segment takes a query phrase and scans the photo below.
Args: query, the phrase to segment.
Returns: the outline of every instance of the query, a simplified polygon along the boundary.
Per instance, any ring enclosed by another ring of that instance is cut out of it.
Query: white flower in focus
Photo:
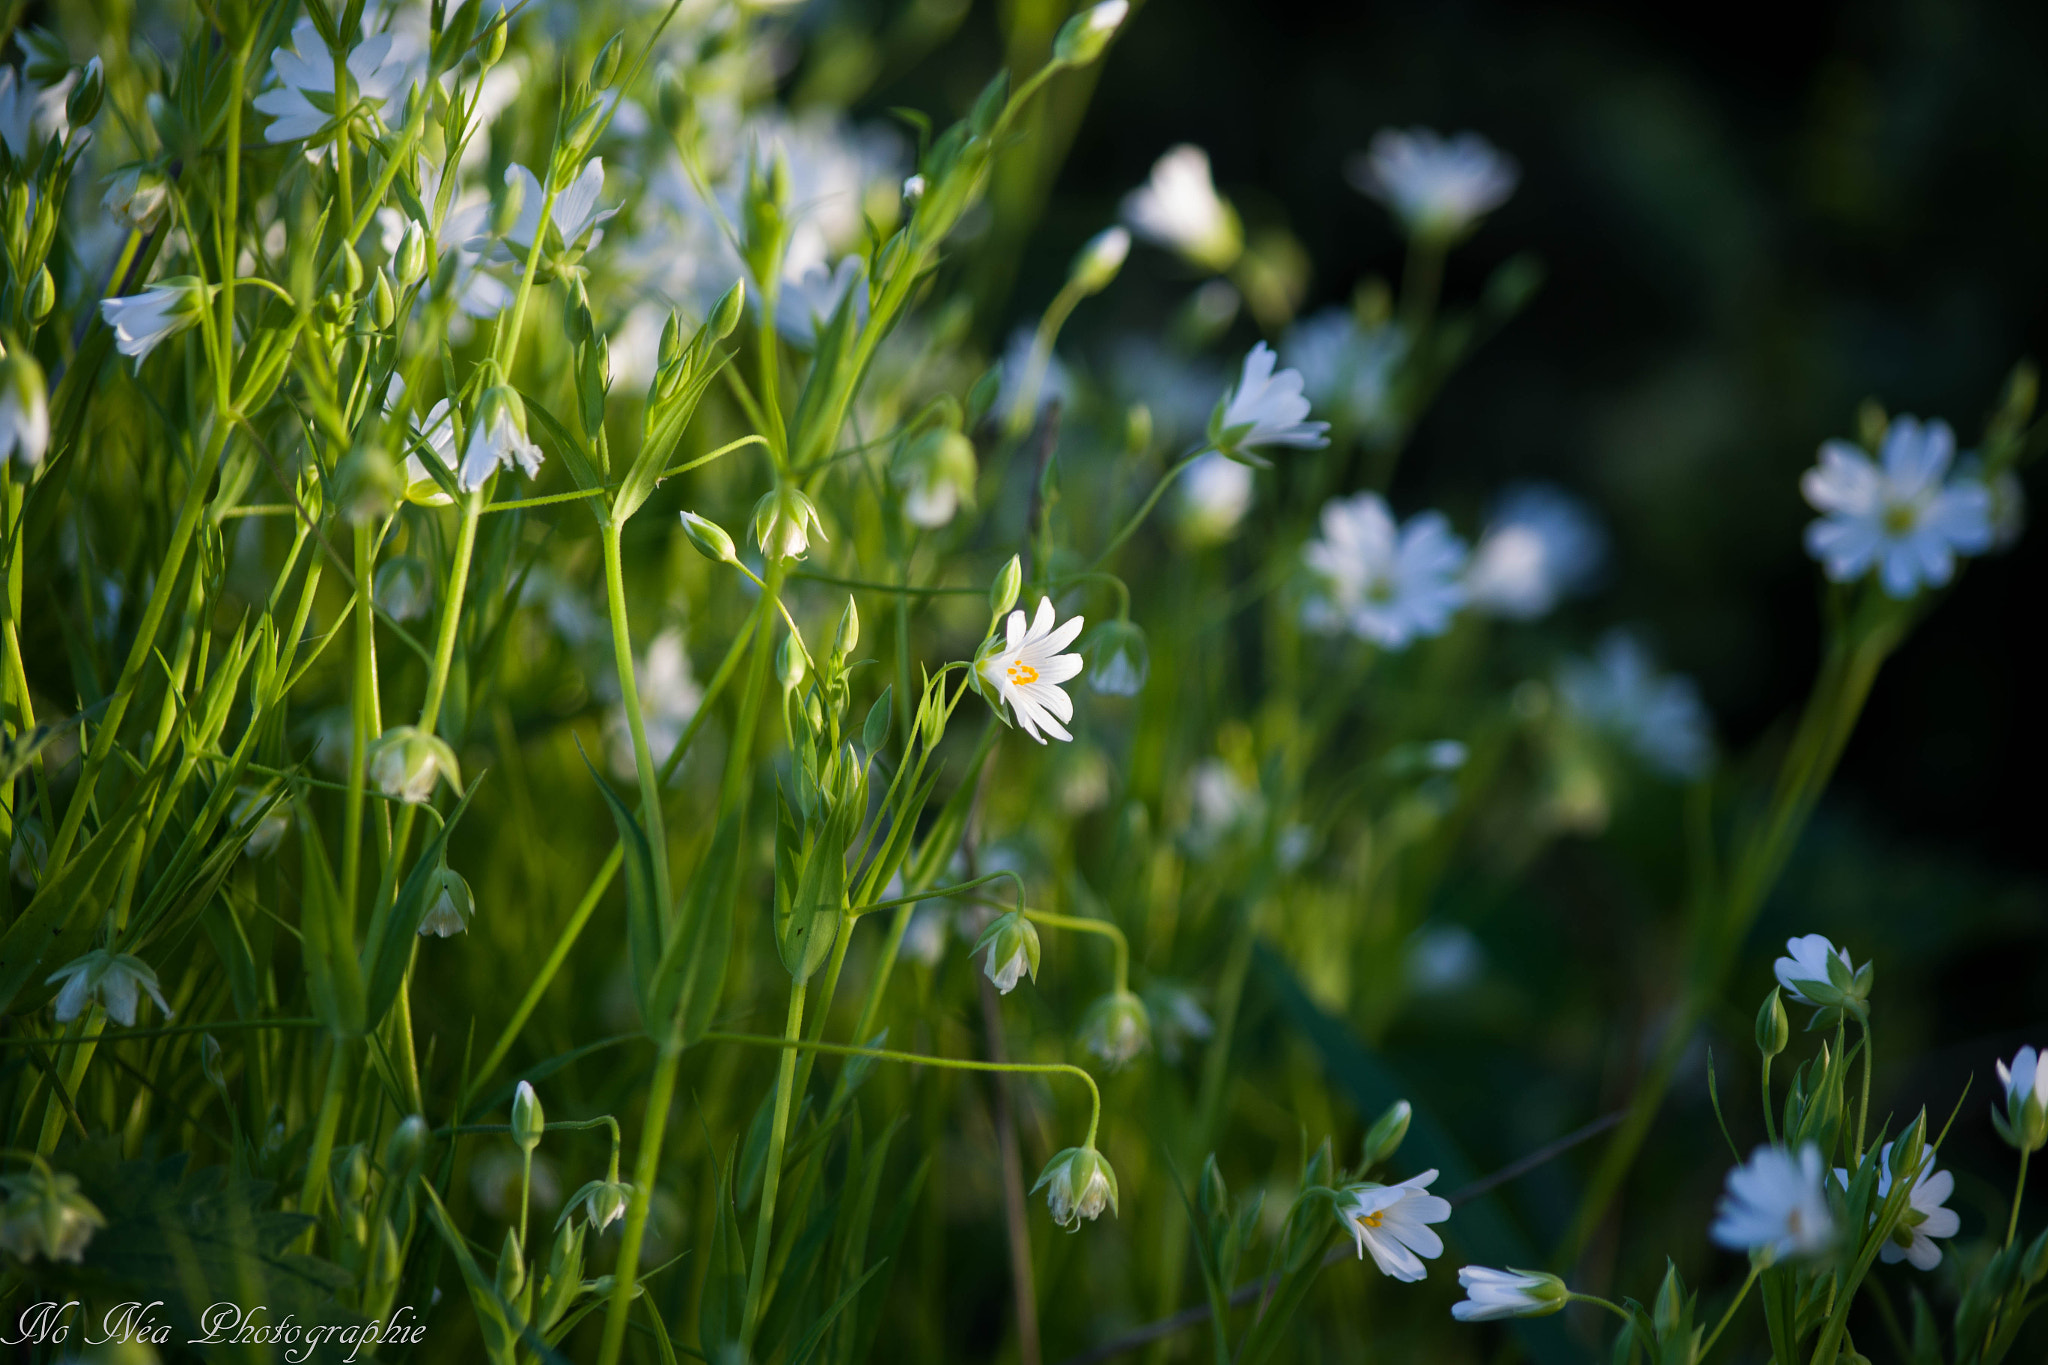
[[[1060,685],[1081,674],[1084,659],[1077,653],[1062,653],[1081,632],[1086,618],[1075,616],[1055,626],[1055,610],[1049,598],[1043,597],[1027,630],[1025,613],[1020,609],[1012,611],[1007,619],[1005,644],[976,661],[981,680],[1007,705],[1015,719],[1036,742],[1045,743],[1047,733],[1064,741],[1073,738],[1063,724],[1073,719],[1073,704]]]
[[[1711,724],[1696,687],[1688,677],[1658,674],[1647,650],[1633,635],[1616,629],[1604,637],[1593,660],[1571,660],[1559,670],[1559,691],[1566,705],[1584,721],[1614,733],[1653,768],[1674,779],[1689,780],[1703,774],[1712,758]]]
[[[100,304],[103,319],[114,332],[117,350],[139,362],[148,356],[159,343],[197,323],[200,310],[211,296],[211,289],[194,276],[171,277],[147,287],[141,295],[103,299]]]
[[[1581,591],[1598,571],[1605,554],[1605,534],[1583,504],[1557,488],[1540,484],[1525,484],[1508,490],[1480,539],[1464,580],[1473,607],[1496,616],[1527,621],[1547,614],[1564,598]]]
[[[815,505],[801,490],[787,486],[768,492],[756,505],[753,520],[753,529],[757,545],[766,559],[800,558],[808,552],[812,534],[826,540]]]
[[[1460,1322],[1478,1322],[1547,1315],[1561,1310],[1569,1300],[1569,1291],[1557,1276],[1543,1272],[1468,1266],[1459,1270],[1459,1281],[1468,1297],[1452,1306],[1452,1316]]]
[[[1124,197],[1120,216],[1135,232],[1156,244],[1179,253],[1197,265],[1218,273],[1234,263],[1242,248],[1242,231],[1236,211],[1214,189],[1208,153],[1196,146],[1184,143],[1169,150],[1156,162],[1145,185]]]
[[[0,465],[13,460],[31,469],[41,463],[47,450],[50,430],[46,383],[42,369],[25,347],[18,345],[0,359]]]
[[[254,98],[254,107],[274,120],[265,131],[265,141],[278,144],[313,138],[329,130],[337,114],[336,64],[311,19],[301,19],[293,28],[289,46],[274,50],[271,66],[280,84]],[[374,114],[390,126],[401,122],[406,98],[417,78],[416,67],[423,56],[406,37],[382,32],[364,40],[350,51],[345,64],[352,84],[355,110]],[[331,138],[305,150],[309,160],[319,161],[331,155]]]
[[[661,763],[674,748],[702,702],[702,689],[693,676],[681,629],[671,626],[657,634],[635,666],[634,677],[646,741],[656,762]],[[622,779],[632,777],[636,771],[636,758],[624,705],[622,701],[611,709],[606,725],[611,767]]]
[[[1424,512],[1398,527],[1384,500],[1372,492],[1326,502],[1321,514],[1322,536],[1305,547],[1304,558],[1321,591],[1306,604],[1305,621],[1313,629],[1329,632],[1344,630],[1389,649],[1402,650],[1415,639],[1442,635],[1467,598],[1459,578],[1468,550],[1439,512]]]
[[[1833,439],[1821,445],[1818,465],[1801,476],[1801,493],[1823,517],[1807,526],[1805,544],[1833,582],[1855,581],[1876,568],[1886,593],[1896,599],[1909,598],[1923,586],[1940,588],[1953,577],[1955,555],[1981,554],[1993,545],[1991,493],[1980,480],[1948,477],[1955,453],[1954,435],[1946,422],[1922,422],[1902,415],[1888,425],[1878,462],[1848,442]]]
[[[466,492],[476,492],[499,468],[517,466],[530,478],[538,475],[544,455],[526,434],[524,406],[517,393],[506,385],[496,385],[485,392],[472,423],[457,480],[459,487]]]
[[[69,131],[67,100],[76,78],[76,71],[47,87],[35,87],[15,66],[0,67],[0,138],[16,158],[33,162],[49,139],[67,139]]]
[[[865,261],[858,253],[845,255],[834,268],[821,262],[783,279],[776,303],[776,328],[793,343],[806,348],[814,347],[819,333],[834,316],[842,301],[851,295],[854,320],[857,326],[866,322],[869,304],[865,282]]]
[[[1488,212],[1505,202],[1516,188],[1520,173],[1514,161],[1476,133],[1464,133],[1447,139],[1429,129],[1379,130],[1366,152],[1353,158],[1346,170],[1353,187],[1385,204],[1413,235],[1441,240],[1460,237]]]
[[[1933,1239],[1954,1237],[1960,1229],[1960,1214],[1944,1206],[1954,1189],[1953,1173],[1936,1170],[1931,1148],[1923,1153],[1921,1168],[1907,1196],[1907,1205],[1880,1251],[1880,1260],[1889,1265],[1906,1259],[1916,1268],[1927,1272],[1940,1264],[1943,1252]],[[1878,1154],[1879,1169],[1876,1199],[1882,1201],[1890,1197],[1895,1178],[1890,1159],[1894,1144],[1887,1142]],[[1846,1191],[1851,1179],[1845,1168],[1835,1168],[1834,1174],[1839,1185]]]
[[[1198,457],[1182,474],[1178,491],[1176,525],[1186,539],[1196,546],[1218,544],[1232,537],[1254,499],[1254,476],[1251,468],[1214,450]]]
[[[2048,1050],[2038,1050],[2031,1046],[2023,1046],[2016,1054],[2010,1066],[2002,1060],[1996,1062],[1996,1073],[2010,1103],[2019,1105],[2048,1106]]]
[[[1028,976],[1035,981],[1041,950],[1040,939],[1034,926],[1018,912],[1013,911],[995,918],[984,930],[973,948],[977,952],[985,952],[984,971],[1001,994],[1008,994],[1024,976]]]
[[[126,1028],[135,1025],[139,992],[146,992],[166,1019],[173,1017],[152,967],[134,955],[95,948],[48,976],[45,984],[64,983],[55,998],[55,1018],[58,1023],[69,1023],[83,1013],[88,1003],[99,1003],[112,1020]]]
[[[1328,422],[1307,421],[1311,406],[1304,394],[1304,380],[1296,370],[1276,370],[1277,355],[1262,341],[1246,355],[1239,381],[1210,420],[1209,440],[1223,454],[1260,461],[1255,453],[1265,447],[1321,448],[1327,445]]]
[[[1831,1005],[1839,1002],[1839,993],[1831,983],[1829,961],[1831,957],[1839,961],[1846,974],[1853,977],[1855,968],[1846,949],[1838,949],[1824,935],[1811,934],[1788,939],[1786,946],[1788,955],[1774,961],[1774,973],[1781,986],[1796,1002],[1807,1005]],[[1815,988],[1814,997],[1801,989],[1802,985]]]
[[[431,906],[422,918],[417,934],[422,937],[430,935],[444,939],[465,932],[475,917],[474,897],[465,879],[451,869],[443,866],[436,871]]]
[[[617,213],[617,207],[602,210],[597,206],[604,184],[603,158],[592,158],[572,182],[558,189],[550,214],[550,223],[563,249],[577,249],[582,238]],[[513,258],[523,262],[540,230],[540,217],[544,195],[539,181],[527,167],[515,162],[506,168],[504,179],[507,186],[519,185],[521,193],[518,219],[505,235],[505,244],[514,249]],[[597,232],[583,248],[594,247],[602,234]],[[467,245],[471,249],[479,249],[482,243],[473,238]]]
[[[1431,1170],[1393,1186],[1366,1184],[1348,1187],[1335,1210],[1339,1219],[1355,1237],[1360,1260],[1369,1253],[1383,1274],[1403,1282],[1420,1282],[1427,1274],[1421,1258],[1437,1258],[1444,1250],[1440,1236],[1427,1225],[1448,1219],[1452,1207],[1446,1199],[1427,1193],[1427,1187],[1439,1176],[1437,1170]]]
[[[1749,1161],[1730,1170],[1709,1237],[1725,1249],[1745,1251],[1767,1250],[1777,1259],[1814,1254],[1826,1249],[1835,1237],[1833,1221],[1822,1186],[1824,1164],[1818,1147],[1808,1142],[1796,1155],[1779,1146],[1757,1146]]]

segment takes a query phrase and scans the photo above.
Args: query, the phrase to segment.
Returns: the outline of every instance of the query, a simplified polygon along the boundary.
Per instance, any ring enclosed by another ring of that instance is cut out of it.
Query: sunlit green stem
[[[1567,1302],[1584,1302],[1599,1306],[1614,1314],[1630,1326],[1634,1326],[1634,1320],[1628,1312],[1620,1306],[1605,1298],[1596,1295],[1574,1292],[1567,1296]]]
[[[1114,949],[1113,968],[1114,990],[1121,993],[1128,989],[1129,950],[1127,937],[1119,927],[1106,920],[1031,910],[1025,910],[1024,917],[1031,922],[1072,931],[1099,935],[1110,940]]]
[[[1162,496],[1175,479],[1206,452],[1199,449],[1184,457],[1168,469],[1136,512],[1112,538],[1099,554],[1087,572],[1091,574],[1099,571],[1130,536],[1136,532],[1153,510]]]
[[[753,1254],[750,1264],[742,1318],[742,1346],[750,1345],[758,1323],[764,1277],[772,1245],[773,1222],[780,1181],[798,1054],[793,1047],[785,1049],[779,1063],[776,1092]],[[791,1045],[800,1042],[807,983],[795,980],[791,986],[783,1040]]]
[[[1023,376],[1005,419],[1011,437],[1021,436],[1029,427],[1037,412],[1038,399],[1059,332],[1075,307],[1089,292],[1078,278],[1070,278],[1045,310],[1035,331]]]
[[[355,597],[356,652],[351,702],[350,755],[342,857],[342,902],[353,912],[357,904],[366,788],[366,752],[369,739],[381,730],[378,700],[371,589],[374,576],[373,527],[365,520],[354,527],[354,570],[358,587]]]
[[[607,599],[623,708],[627,717],[641,796],[641,817],[651,852],[657,910],[665,917],[672,907],[669,860],[659,781],[646,737],[627,618],[620,548],[620,526],[616,520],[608,517],[602,529]]]

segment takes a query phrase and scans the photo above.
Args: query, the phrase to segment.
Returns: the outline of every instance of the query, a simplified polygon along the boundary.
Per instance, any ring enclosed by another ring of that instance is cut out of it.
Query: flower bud
[[[623,53],[623,34],[615,34],[600,51],[590,70],[590,85],[595,90],[607,90],[615,82],[621,65]]]
[[[737,280],[713,309],[710,319],[710,329],[713,335],[722,340],[730,336],[737,327],[742,315],[746,296],[744,280]]]
[[[378,330],[389,330],[397,318],[397,302],[395,290],[387,273],[380,268],[375,275],[373,317]]]
[[[224,1067],[223,1050],[217,1038],[210,1033],[204,1033],[201,1042],[201,1055],[202,1071],[209,1082],[225,1093],[227,1084]]]
[[[1149,1012],[1140,998],[1126,990],[1113,992],[1100,998],[1085,1015],[1080,1031],[1080,1042],[1113,1069],[1121,1067],[1146,1051],[1151,1044],[1152,1026]]]
[[[754,512],[753,529],[757,544],[765,559],[800,558],[808,552],[811,534],[825,539],[815,506],[803,492],[792,485],[784,485],[768,493],[758,502]]]
[[[91,123],[100,108],[105,90],[105,82],[102,61],[96,56],[88,61],[67,99],[66,116],[70,127],[79,128]]]
[[[632,1193],[632,1184],[611,1180],[593,1180],[581,1187],[570,1197],[558,1222],[558,1227],[580,1213],[593,1233],[602,1233],[605,1228],[625,1215]]]
[[[511,1110],[511,1126],[513,1139],[523,1152],[530,1154],[539,1144],[545,1127],[544,1109],[529,1081],[521,1080],[516,1089]]]
[[[999,572],[992,583],[990,591],[990,605],[993,616],[1000,617],[1013,609],[1021,592],[1022,580],[1021,559],[1014,553]]]
[[[842,657],[851,654],[858,646],[860,631],[859,616],[854,598],[850,594],[835,632],[832,652]]]
[[[1106,1159],[1092,1146],[1066,1149],[1053,1157],[1033,1187],[1032,1193],[1046,1187],[1048,1206],[1056,1223],[1067,1230],[1076,1230],[1082,1220],[1095,1220],[1106,1206],[1114,1216],[1118,1208],[1118,1194],[1115,1174]]]
[[[398,284],[409,287],[424,276],[427,266],[427,240],[425,227],[416,221],[408,221],[392,263]]]
[[[424,1156],[430,1132],[427,1122],[421,1115],[413,1114],[398,1124],[387,1141],[384,1156],[384,1167],[388,1178],[401,1184],[406,1176],[418,1167]]]
[[[1120,226],[1114,226],[1097,234],[1088,241],[1074,259],[1069,275],[1070,283],[1085,296],[1098,293],[1112,282],[1128,255],[1131,244],[1130,232]]]
[[[368,1193],[370,1169],[367,1153],[361,1143],[350,1146],[343,1160],[339,1176],[340,1190],[351,1203],[361,1203]]]
[[[1761,1055],[1766,1058],[1774,1058],[1789,1045],[1790,1031],[1789,1017],[1778,988],[1774,987],[1769,993],[1759,1010],[1755,1026],[1755,1039]]]
[[[46,380],[40,366],[24,346],[16,345],[0,359],[0,465],[14,459],[27,468],[41,463],[48,448],[50,433]]]
[[[442,863],[435,871],[433,884],[429,887],[430,907],[420,923],[418,935],[445,938],[465,932],[475,917],[475,907],[473,894],[465,879]]]
[[[27,315],[32,323],[39,324],[48,317],[56,302],[56,291],[53,278],[46,263],[39,267],[29,286],[24,302]]]
[[[1452,1306],[1453,1317],[1462,1322],[1479,1322],[1513,1318],[1545,1316],[1560,1311],[1570,1300],[1570,1290],[1560,1278],[1548,1272],[1468,1266],[1459,1271],[1459,1280],[1468,1297]]]
[[[2030,1286],[2048,1276],[2048,1230],[2044,1230],[2028,1247],[2023,1256],[2021,1264],[2021,1274]]]
[[[341,277],[347,295],[352,298],[361,293],[364,281],[364,268],[359,255],[351,244],[345,241],[337,247],[337,256]]]
[[[486,67],[496,65],[504,56],[509,36],[507,20],[501,16],[487,32],[481,46],[481,60]]]
[[[982,934],[975,945],[975,952],[986,950],[985,973],[1001,994],[1012,991],[1020,978],[1027,975],[1035,982],[1040,960],[1040,940],[1036,929],[1020,912],[1012,911],[996,919]]]
[[[734,543],[729,534],[715,522],[690,511],[683,511],[680,516],[686,534],[695,549],[713,562],[722,563],[738,563]]]
[[[1103,0],[1070,19],[1059,31],[1054,43],[1054,61],[1067,66],[1089,65],[1098,58],[1126,19],[1129,11],[1128,0]]]
[[[496,1270],[495,1287],[499,1297],[509,1303],[517,1300],[525,1285],[526,1271],[522,1250],[516,1228],[507,1228]]]
[[[1363,1159],[1365,1167],[1369,1169],[1382,1166],[1392,1158],[1405,1138],[1412,1119],[1412,1107],[1406,1099],[1396,1101],[1383,1111],[1366,1134],[1363,1145]]]
[[[785,692],[793,691],[801,686],[807,673],[807,666],[804,654],[794,635],[786,636],[778,649],[776,660],[777,677]]]
[[[926,192],[927,186],[926,178],[921,174],[913,174],[905,179],[901,187],[901,197],[907,206],[914,209]]]
[[[445,773],[452,786],[460,790],[459,772],[453,754],[444,741],[415,727],[397,727],[384,733],[375,743],[368,773],[386,797],[412,804],[423,804],[430,799],[438,779]]]
[[[357,443],[337,465],[332,482],[337,508],[351,524],[371,524],[382,520],[404,493],[403,476],[382,441],[372,436]]]

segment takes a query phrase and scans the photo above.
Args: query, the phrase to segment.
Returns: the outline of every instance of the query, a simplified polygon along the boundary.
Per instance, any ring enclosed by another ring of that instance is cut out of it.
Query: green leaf
[[[418,1184],[427,1196],[430,1214],[445,1243],[454,1254],[471,1298],[486,1354],[492,1365],[516,1365],[516,1347],[520,1334],[511,1309],[497,1293],[494,1280],[483,1271],[472,1255],[465,1240],[453,1223],[431,1183],[421,1176]]]
[[[361,973],[366,985],[366,1019],[370,1028],[378,1027],[395,1001],[421,925],[428,912],[436,886],[436,877],[452,830],[464,813],[477,787],[471,786],[421,853],[380,924],[375,922],[362,952]]]
[[[734,1151],[729,1145],[724,1166],[716,1169],[716,1213],[711,1251],[699,1309],[701,1347],[704,1355],[713,1361],[740,1357],[747,1274],[746,1254],[738,1223],[731,1182],[734,1171]]]
[[[893,684],[885,687],[881,695],[870,709],[863,726],[862,741],[864,751],[871,759],[882,750],[890,734],[893,718],[892,702]]]
[[[25,734],[19,734],[0,743],[0,784],[9,783],[52,741],[80,722],[86,713],[79,712],[61,720],[43,723]]]
[[[336,1038],[359,1038],[365,1031],[364,990],[354,940],[354,917],[335,885],[322,840],[306,802],[298,803],[298,820],[302,837],[304,876],[300,921],[303,960],[314,1014]]]
[[[845,855],[854,802],[843,801],[829,814],[819,834],[804,855],[795,891],[785,913],[778,895],[777,942],[782,961],[794,981],[805,982],[828,960],[845,910],[846,872]]]
[[[651,846],[637,818],[584,755],[578,740],[578,751],[612,814],[623,849],[623,866],[627,897],[627,938],[636,994],[650,1036],[657,1036],[658,1022],[663,1016],[656,1009],[655,981],[664,956],[663,908],[657,904]]]
[[[586,490],[602,488],[604,483],[589,452],[576,437],[533,396],[524,390],[519,390],[521,400],[530,416],[534,417],[554,440],[579,489]],[[602,498],[581,499],[602,526],[609,514]],[[430,467],[433,461],[425,461]]]

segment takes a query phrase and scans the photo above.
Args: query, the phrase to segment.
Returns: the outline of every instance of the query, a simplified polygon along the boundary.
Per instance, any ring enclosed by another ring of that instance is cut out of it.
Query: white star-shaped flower
[[[1439,1176],[1437,1170],[1432,1170],[1392,1186],[1369,1184],[1348,1188],[1336,1212],[1355,1238],[1361,1260],[1369,1253],[1383,1274],[1402,1282],[1418,1282],[1427,1276],[1422,1259],[1439,1257],[1445,1248],[1439,1235],[1427,1225],[1448,1219],[1452,1207],[1446,1199],[1427,1193],[1427,1187]]]
[[[1880,1251],[1880,1260],[1889,1265],[1905,1260],[1922,1271],[1933,1270],[1942,1261],[1942,1250],[1932,1239],[1953,1237],[1960,1229],[1960,1214],[1944,1206],[1954,1187],[1953,1173],[1936,1170],[1930,1149],[1923,1158],[1921,1168],[1907,1196],[1907,1207]],[[1890,1161],[1893,1143],[1886,1143],[1879,1153],[1878,1200],[1889,1198],[1895,1180]],[[1845,1190],[1849,1184],[1849,1174],[1844,1168],[1835,1168],[1836,1179]]]
[[[1423,512],[1400,527],[1378,494],[1365,493],[1327,503],[1321,514],[1322,537],[1306,546],[1303,557],[1319,581],[1321,593],[1309,601],[1305,619],[1312,628],[1328,631],[1346,630],[1389,649],[1403,649],[1413,640],[1442,634],[1467,597],[1459,577],[1467,557],[1466,547],[1439,513]]]
[[[271,65],[280,85],[255,97],[254,107],[275,119],[265,131],[265,140],[276,145],[319,136],[333,121],[337,113],[335,61],[311,20],[302,18],[294,27],[289,46],[275,49]],[[385,32],[367,38],[351,50],[345,62],[357,102],[388,123],[399,121],[405,100],[416,79],[417,54],[410,39]],[[309,160],[320,160],[331,154],[331,142],[325,140],[306,151]]]
[[[1955,456],[1955,437],[1947,423],[1937,420],[1923,424],[1910,416],[1899,416],[1887,427],[1878,462],[1847,441],[1831,440],[1821,445],[1818,465],[1801,477],[1801,493],[1823,517],[1807,526],[1805,544],[1834,582],[1855,581],[1876,568],[1888,596],[1907,599],[1923,586],[1942,587],[1952,578],[1955,556],[1983,553],[1992,543],[1991,496],[1982,481],[1947,477]]]
[[[139,992],[145,992],[167,1019],[173,1017],[153,970],[145,961],[131,954],[95,949],[70,962],[47,978],[46,984],[64,983],[55,999],[55,1019],[66,1024],[81,1015],[89,1002],[98,1001],[112,1020],[126,1028],[135,1024]]]
[[[982,678],[996,692],[1028,734],[1043,745],[1047,733],[1064,741],[1073,739],[1063,723],[1072,720],[1073,704],[1060,685],[1082,673],[1083,659],[1079,653],[1062,653],[1081,632],[1085,619],[1079,615],[1055,626],[1055,610],[1049,598],[1043,597],[1027,630],[1025,613],[1020,609],[1009,614],[1005,646],[977,662]]]
[[[558,188],[549,218],[563,248],[576,248],[583,237],[617,213],[619,208],[601,209],[597,206],[604,184],[603,158],[592,158],[572,182]],[[539,181],[527,167],[515,162],[506,168],[505,184],[520,186],[520,211],[516,222],[507,232],[504,241],[516,250],[516,257],[523,260],[540,230],[540,216],[544,195]],[[584,248],[595,245],[601,234],[594,234]]]
[[[1277,355],[1262,341],[1246,355],[1239,382],[1211,418],[1209,440],[1222,453],[1259,462],[1255,452],[1265,447],[1320,448],[1327,445],[1328,422],[1308,421],[1311,406],[1304,394],[1304,379],[1296,369],[1276,370]]]

